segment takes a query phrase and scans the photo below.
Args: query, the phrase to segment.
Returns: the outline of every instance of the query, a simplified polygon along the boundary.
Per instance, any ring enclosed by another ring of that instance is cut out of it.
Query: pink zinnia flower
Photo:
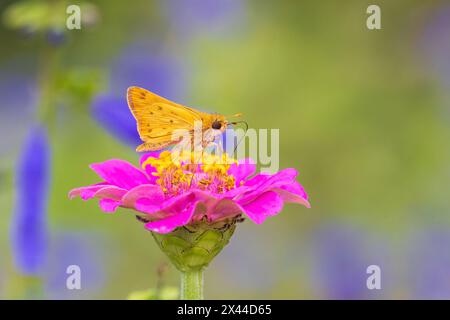
[[[103,181],[96,184],[75,189],[69,192],[70,199],[79,196],[84,200],[98,197],[101,209],[106,212],[114,212],[118,206],[136,210],[141,221],[144,221],[147,229],[160,234],[170,233],[179,227],[191,225],[200,222],[214,223],[231,219],[237,219],[245,216],[259,225],[268,217],[280,213],[285,202],[299,203],[309,208],[308,196],[301,185],[296,181],[297,171],[291,168],[282,170],[275,174],[255,174],[256,166],[251,160],[231,161],[226,155],[222,157],[210,155],[204,156],[200,163],[194,165],[190,154],[188,159],[181,157],[177,161],[169,151],[144,155],[141,159],[141,168],[137,168],[125,161],[115,159],[90,165],[91,169],[96,172]]]

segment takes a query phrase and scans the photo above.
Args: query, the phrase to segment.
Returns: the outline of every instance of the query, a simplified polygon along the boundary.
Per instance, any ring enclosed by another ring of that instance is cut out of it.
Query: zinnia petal
[[[303,187],[296,180],[292,183],[273,190],[275,191],[280,195],[284,202],[290,202],[302,204],[308,208],[310,208],[310,204],[308,200],[308,196],[305,191]]]
[[[251,202],[244,204],[240,204],[243,212],[255,223],[260,224],[264,222],[267,217],[275,215],[280,212],[283,206],[283,201],[279,195],[275,192],[270,191],[265,193],[264,193],[251,201]]]
[[[273,188],[289,184],[294,181],[298,173],[295,169],[291,168],[287,168],[280,171],[274,174],[269,176],[264,182],[263,180],[259,186],[258,184],[258,188],[262,189],[266,189]]]
[[[163,234],[170,233],[178,227],[188,224],[198,207],[201,202],[197,202],[185,208],[179,212],[175,214],[159,220],[152,222],[147,223],[145,226],[148,230]]]
[[[114,186],[106,186],[96,192],[94,195],[95,198],[104,199],[110,199],[118,201],[120,201],[122,198],[128,191],[125,189]]]
[[[94,197],[100,199],[99,204],[102,210],[109,213],[114,212],[121,203],[122,198],[127,192],[127,190],[114,186],[109,186],[101,189],[95,193]]]
[[[109,183],[128,190],[141,184],[147,184],[150,182],[146,175],[141,171],[129,163],[125,161],[116,159],[112,159],[101,163],[95,163],[90,165],[90,168],[94,171],[103,179]]]
[[[231,164],[228,173],[234,176],[235,178],[236,186],[240,185],[241,181],[248,179],[248,177],[254,174],[256,170],[256,165],[252,159],[248,158],[246,159],[240,160],[238,164],[235,163]]]
[[[214,207],[210,214],[208,214],[208,218],[212,221],[217,221],[222,220],[239,215],[239,214],[243,213],[242,208],[235,202],[229,199],[223,199],[219,201],[218,201]]]
[[[104,212],[111,213],[115,212],[118,206],[119,207],[121,203],[121,202],[116,200],[105,198],[104,199],[100,199],[99,204],[100,207]]]
[[[295,181],[295,177],[297,176],[297,171],[292,168],[288,168],[271,175],[265,173],[259,174],[249,180],[245,182],[244,186],[250,187],[252,191],[247,192],[242,195],[241,202],[245,202],[250,201],[250,199],[254,198],[265,192],[291,184]]]
[[[145,185],[140,185],[132,189],[123,197],[122,202],[123,206],[130,208],[134,208],[139,211],[146,213],[154,213],[160,210],[161,206],[164,201],[164,195],[159,186],[148,184],[143,184]]]
[[[165,213],[172,214],[180,212],[184,210],[191,204],[197,201],[195,192],[189,192],[170,198],[163,203],[161,205],[161,211]]]
[[[104,182],[98,184],[72,189],[69,193],[69,198],[72,199],[78,196],[80,196],[83,200],[87,200],[93,198],[96,192],[103,188],[110,186],[111,185]]]

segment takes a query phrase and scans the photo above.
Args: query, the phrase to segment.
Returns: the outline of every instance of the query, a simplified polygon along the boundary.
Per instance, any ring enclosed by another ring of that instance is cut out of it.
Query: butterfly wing
[[[172,134],[174,130],[183,129],[192,132],[194,128],[194,122],[208,120],[210,115],[181,105],[168,100],[142,88],[136,87],[129,87],[127,93],[127,98],[129,107],[137,122],[137,129],[141,139],[144,143],[135,150],[140,151],[150,151],[159,150],[177,142],[172,140]]]

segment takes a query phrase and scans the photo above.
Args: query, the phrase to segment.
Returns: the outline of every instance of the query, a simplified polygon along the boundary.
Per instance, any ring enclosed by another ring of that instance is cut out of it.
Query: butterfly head
[[[216,114],[216,118],[214,120],[211,124],[211,128],[215,130],[219,130],[223,131],[226,130],[229,124],[236,124],[236,122],[231,122],[227,121],[227,118],[229,118],[222,115]],[[243,115],[240,113],[238,113],[231,116],[229,117],[240,117]]]
[[[214,120],[211,126],[212,129],[218,130],[222,130],[225,125],[225,122],[218,119],[217,119],[215,120]]]
[[[216,130],[224,131],[227,127],[228,123],[225,117],[225,116],[217,114],[213,116],[215,117],[211,123],[211,129]]]

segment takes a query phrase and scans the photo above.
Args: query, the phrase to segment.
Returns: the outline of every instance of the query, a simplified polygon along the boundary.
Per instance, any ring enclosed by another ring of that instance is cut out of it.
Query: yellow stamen
[[[147,165],[151,165],[156,171],[152,175],[159,177],[156,182],[162,189],[165,193],[176,194],[185,191],[191,187],[207,190],[218,193],[225,192],[235,187],[235,178],[228,173],[230,165],[237,162],[226,154],[220,155],[221,156],[204,153],[194,153],[192,152],[186,153],[163,151],[158,158],[149,157],[141,166],[145,169]]]

